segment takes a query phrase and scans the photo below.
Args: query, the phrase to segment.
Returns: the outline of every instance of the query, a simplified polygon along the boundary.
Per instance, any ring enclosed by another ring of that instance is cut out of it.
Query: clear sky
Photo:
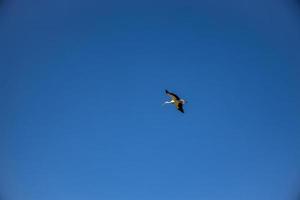
[[[300,191],[300,2],[295,0],[231,0],[227,1],[205,0],[180,1],[176,0],[147,1],[56,0],[46,1],[26,0],[1,0],[0,5],[0,194],[1,200],[202,200],[285,200],[294,199]],[[180,113],[172,105],[160,106],[168,98],[164,93],[165,88],[188,100],[185,114]]]

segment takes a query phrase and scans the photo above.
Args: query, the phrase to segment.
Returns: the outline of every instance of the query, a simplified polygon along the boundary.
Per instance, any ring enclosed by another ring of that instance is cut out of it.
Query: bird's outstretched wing
[[[176,104],[177,109],[181,112],[184,113],[183,104],[181,103],[177,103],[179,104]]]
[[[180,99],[176,94],[172,93],[167,90],[165,90],[166,94],[172,98],[172,99],[176,100],[180,100]]]

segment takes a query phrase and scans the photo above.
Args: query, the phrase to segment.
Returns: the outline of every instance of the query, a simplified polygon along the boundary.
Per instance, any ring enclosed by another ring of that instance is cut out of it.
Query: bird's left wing
[[[183,104],[181,103],[177,103],[176,106],[179,111],[183,113],[184,113]]]

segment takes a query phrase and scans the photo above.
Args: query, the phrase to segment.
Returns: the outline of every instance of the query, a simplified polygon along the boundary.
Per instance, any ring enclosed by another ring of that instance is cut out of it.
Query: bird
[[[176,106],[177,110],[178,110],[183,113],[184,113],[183,105],[188,101],[186,101],[180,98],[175,94],[171,92],[169,92],[166,88],[165,92],[168,96],[172,98],[170,101],[165,101],[163,105],[168,104],[174,104]]]

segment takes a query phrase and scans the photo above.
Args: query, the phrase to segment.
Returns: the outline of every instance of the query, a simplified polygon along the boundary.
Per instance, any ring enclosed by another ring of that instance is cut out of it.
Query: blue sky
[[[300,89],[300,3],[296,1],[270,0],[230,1],[118,1],[74,0],[33,1],[3,0],[0,6],[0,111],[0,153],[0,196],[6,200],[66,200],[98,199],[109,200],[200,200],[281,200],[294,199],[300,191]],[[189,101],[184,115],[171,106],[160,106],[167,98],[163,89],[169,89]]]

